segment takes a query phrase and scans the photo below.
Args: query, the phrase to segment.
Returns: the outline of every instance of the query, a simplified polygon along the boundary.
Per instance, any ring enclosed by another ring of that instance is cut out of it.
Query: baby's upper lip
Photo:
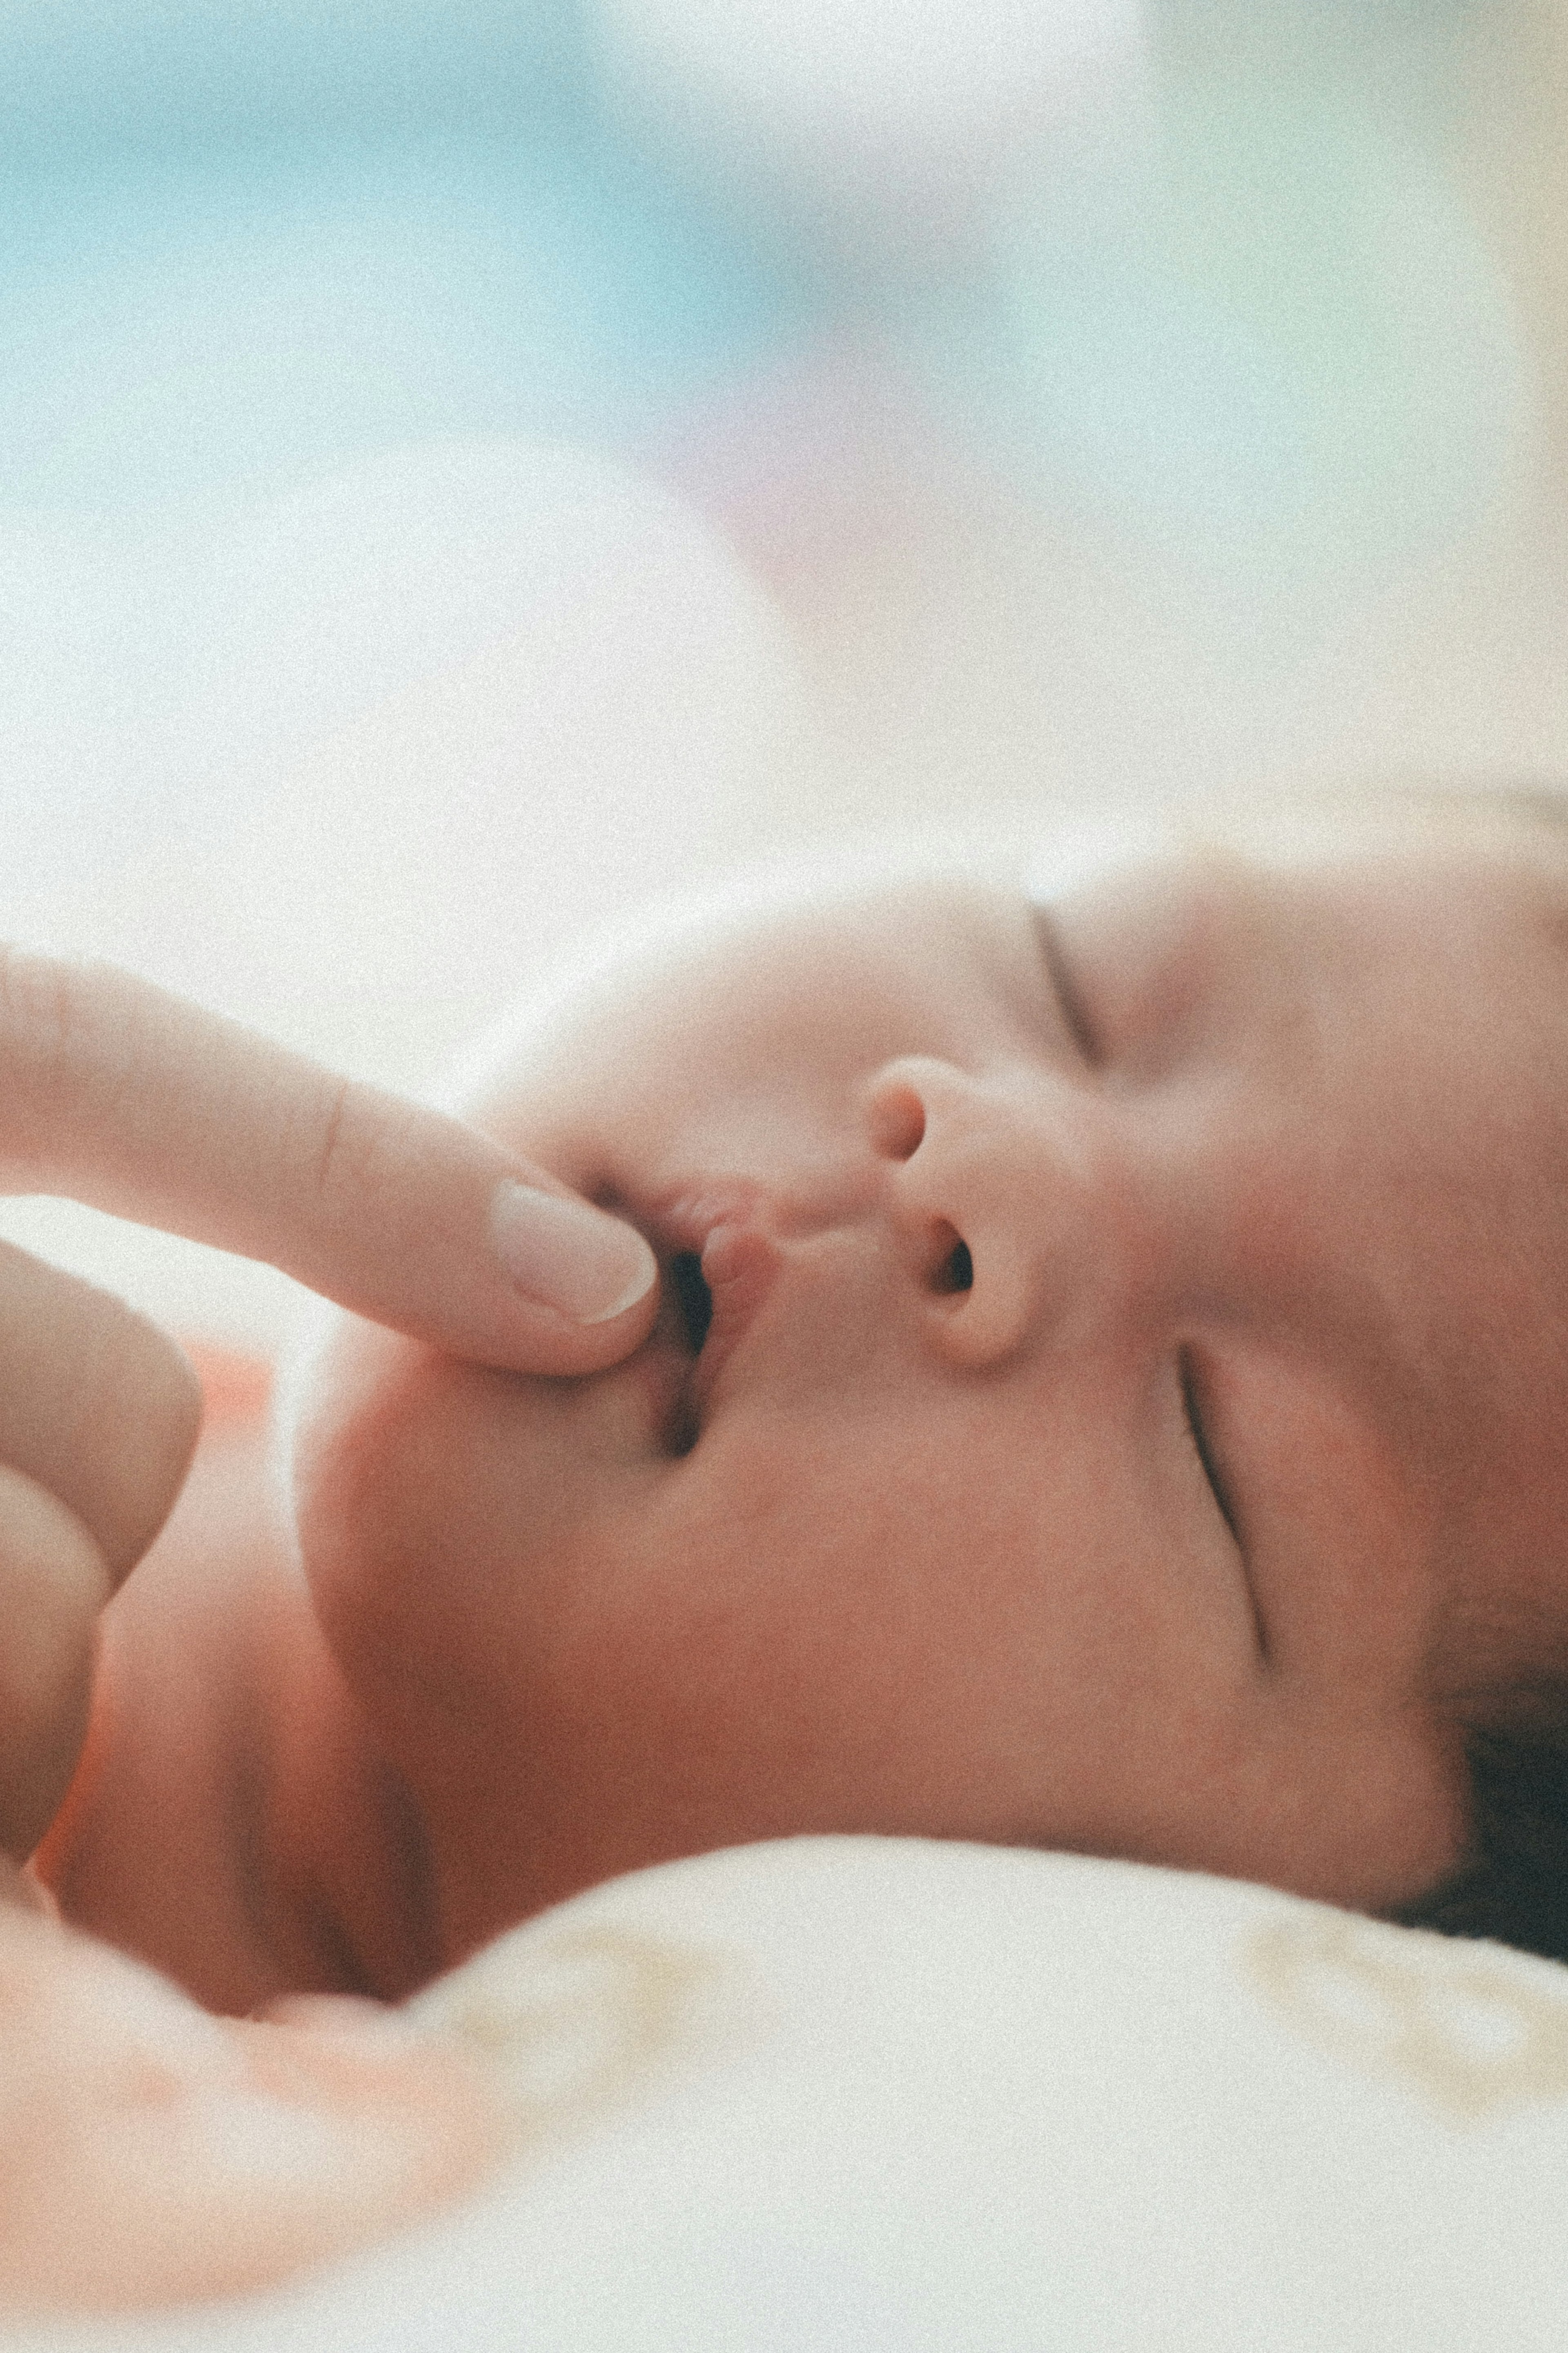
[[[782,1266],[782,1253],[768,1231],[768,1201],[764,1188],[753,1180],[714,1179],[686,1185],[658,1200],[643,1228],[663,1261],[687,1251],[698,1256],[711,1299],[711,1319],[688,1379],[688,1399],[700,1425],[705,1419],[720,1379],[774,1282]]]

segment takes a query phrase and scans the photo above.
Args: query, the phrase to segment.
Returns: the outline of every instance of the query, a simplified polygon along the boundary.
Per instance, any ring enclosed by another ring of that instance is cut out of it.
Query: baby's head
[[[515,1919],[593,1881],[667,1856],[794,1831],[874,1831],[1028,1842],[1237,1873],[1372,1910],[1399,1910],[1453,1883],[1480,1827],[1490,1876],[1469,1882],[1468,1924],[1525,1939],[1530,1896],[1511,1881],[1503,1818],[1537,1799],[1554,1751],[1552,1694],[1568,1684],[1568,838],[1531,798],[1393,797],[1243,825],[1230,818],[1053,876],[920,875],[759,896],[677,926],[533,1008],[463,1106],[500,1139],[643,1228],[668,1278],[654,1335],[607,1374],[565,1382],[485,1370],[345,1319],[322,1358],[296,1451],[303,1563],[330,1641],[376,1740],[407,1786],[446,1962]],[[1534,1758],[1533,1796],[1504,1786]]]

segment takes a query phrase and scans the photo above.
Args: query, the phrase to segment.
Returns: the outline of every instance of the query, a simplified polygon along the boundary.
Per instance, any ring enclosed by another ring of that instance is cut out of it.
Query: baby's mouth
[[[696,1251],[678,1251],[668,1262],[665,1278],[674,1307],[679,1335],[693,1360],[700,1356],[710,1329],[712,1316],[712,1295]],[[680,1458],[691,1452],[700,1433],[700,1422],[690,1375],[681,1382],[665,1433],[665,1442],[670,1453]]]
[[[700,1352],[711,1324],[713,1308],[712,1293],[703,1274],[700,1258],[695,1251],[682,1250],[674,1255],[668,1266],[668,1278],[685,1340],[693,1356]]]
[[[682,1187],[639,1215],[622,1199],[604,1202],[638,1226],[656,1250],[662,1274],[660,1311],[648,1345],[679,1359],[679,1383],[663,1424],[663,1445],[673,1456],[687,1456],[699,1442],[721,1377],[779,1271],[780,1256],[759,1219],[760,1188],[752,1183],[713,1181]]]

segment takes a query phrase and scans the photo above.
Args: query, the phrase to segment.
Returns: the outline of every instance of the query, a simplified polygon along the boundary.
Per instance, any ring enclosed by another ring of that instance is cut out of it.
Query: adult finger
[[[456,1120],[328,1071],[313,1061],[108,965],[75,963],[0,949],[0,1180],[8,1190],[51,1191],[275,1265],[354,1312],[485,1364],[557,1375],[592,1371],[620,1359],[645,1336],[656,1312],[657,1266],[644,1239]]]
[[[0,1241],[0,1462],[59,1500],[95,1544],[111,1586],[117,1587],[150,1546],[179,1493],[195,1445],[202,1413],[200,1385],[187,1358],[168,1336],[114,1296]],[[8,1641],[16,1620],[0,1613],[0,1628]]]
[[[175,1500],[193,1453],[201,1419],[200,1388],[192,1366],[171,1340],[117,1298],[0,1242],[0,1849],[18,1857],[30,1852],[65,1795],[85,1735],[100,1610],[151,1543]]]
[[[111,1588],[103,1556],[84,1525],[58,1498],[8,1465],[0,1464],[0,1620],[5,1630],[0,1648],[0,1849],[19,1859],[31,1852],[63,1799],[85,1736],[100,1614]]]

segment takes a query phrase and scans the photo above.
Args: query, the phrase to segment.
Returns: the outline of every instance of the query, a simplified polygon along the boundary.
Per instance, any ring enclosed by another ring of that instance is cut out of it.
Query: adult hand
[[[458,1121],[349,1080],[111,966],[67,963],[0,947],[0,1191],[57,1193],[272,1264],[353,1311],[484,1364],[554,1375],[588,1373],[619,1360],[644,1339],[656,1312],[657,1266],[644,1240]],[[0,1847],[19,1857],[31,1851],[65,1794],[85,1732],[100,1610],[163,1525],[188,1468],[201,1415],[198,1385],[180,1349],[145,1319],[94,1287],[0,1243]]]

